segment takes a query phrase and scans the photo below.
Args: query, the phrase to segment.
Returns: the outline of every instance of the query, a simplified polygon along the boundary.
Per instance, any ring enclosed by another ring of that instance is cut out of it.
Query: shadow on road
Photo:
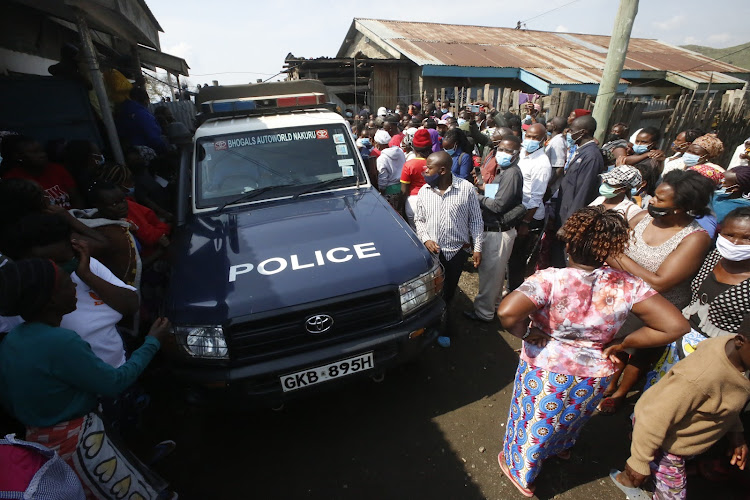
[[[412,363],[389,372],[382,383],[360,380],[336,390],[289,403],[283,411],[185,411],[181,403],[173,401],[166,407],[155,398],[147,426],[154,439],[172,438],[178,441],[178,450],[162,467],[162,474],[170,479],[182,498],[240,498],[251,495],[256,498],[444,498],[478,499],[486,497],[471,478],[466,466],[447,441],[440,426],[450,424],[453,411],[498,392],[511,382],[517,356],[497,332],[498,323],[477,327],[459,320],[461,310],[471,304],[464,294],[457,294],[450,326],[455,334],[450,350],[433,346]],[[505,410],[498,417],[505,420]]]

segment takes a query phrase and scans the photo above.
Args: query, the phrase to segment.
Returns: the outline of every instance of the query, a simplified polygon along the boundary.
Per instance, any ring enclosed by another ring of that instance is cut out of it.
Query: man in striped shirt
[[[466,257],[462,250],[463,246],[473,241],[473,260],[475,268],[480,265],[483,236],[483,224],[482,215],[474,186],[470,182],[452,175],[452,157],[441,150],[428,156],[424,176],[426,183],[418,192],[415,215],[415,222],[418,237],[432,253],[438,254],[445,271],[445,279],[443,287],[443,298],[449,305],[455,293]],[[450,339],[443,325],[443,333],[437,340],[442,347],[450,346]]]

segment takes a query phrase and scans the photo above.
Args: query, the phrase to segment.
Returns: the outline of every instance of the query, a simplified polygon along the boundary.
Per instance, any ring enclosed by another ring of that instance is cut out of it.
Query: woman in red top
[[[417,157],[405,162],[400,180],[402,195],[406,197],[405,212],[408,222],[412,229],[416,229],[414,218],[414,209],[416,205],[416,200],[417,194],[420,189],[425,183],[423,175],[426,165],[426,159],[432,152],[432,141],[427,129],[420,129],[415,132],[412,141],[412,147]]]
[[[72,177],[64,167],[58,164],[49,162],[47,155],[39,142],[29,137],[15,138],[15,146],[7,160],[10,168],[3,178],[21,178],[33,180],[41,186],[52,205],[57,205],[66,209],[77,208],[85,208],[75,182]]]

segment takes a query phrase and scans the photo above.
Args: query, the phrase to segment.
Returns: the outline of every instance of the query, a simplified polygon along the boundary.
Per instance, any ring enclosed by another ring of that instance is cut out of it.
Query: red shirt
[[[42,172],[37,176],[32,175],[24,169],[19,167],[15,167],[6,173],[5,178],[20,178],[32,180],[38,183],[44,191],[46,196],[52,205],[59,205],[66,209],[71,209],[69,192],[77,187],[72,177],[64,167],[55,163],[48,163]]]
[[[370,158],[376,158],[380,156],[381,152],[378,148],[374,147],[373,147],[370,152]]]
[[[152,210],[127,198],[128,210],[128,214],[126,220],[135,225],[137,229],[134,233],[137,238],[143,246],[142,255],[147,256],[153,252],[158,244],[158,241],[161,237],[170,233],[171,228],[168,224],[161,221]]]
[[[415,158],[405,162],[402,170],[401,183],[408,184],[410,185],[409,195],[411,196],[416,195],[421,187],[426,183],[423,176],[423,172],[426,164],[426,159],[422,158]]]

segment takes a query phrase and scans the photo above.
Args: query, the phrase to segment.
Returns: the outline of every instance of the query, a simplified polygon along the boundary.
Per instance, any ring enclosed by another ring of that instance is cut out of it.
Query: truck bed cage
[[[199,113],[196,118],[198,125],[205,123],[208,119],[222,119],[263,116],[280,115],[302,112],[317,111],[331,111],[336,112],[336,105],[333,103],[283,107],[263,108],[259,108],[248,110],[238,110],[217,112]]]

